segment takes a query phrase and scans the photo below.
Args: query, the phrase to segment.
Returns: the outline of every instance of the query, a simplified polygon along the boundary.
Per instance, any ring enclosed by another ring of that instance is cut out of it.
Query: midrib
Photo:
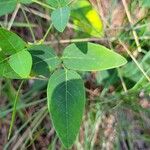
[[[67,94],[68,90],[68,86],[67,82],[68,82],[67,70],[65,70],[65,78],[66,76],[65,81],[66,85],[65,83],[66,87],[65,86],[66,91],[65,92],[66,96],[65,94],[66,104],[66,132],[67,146],[69,141],[68,134],[69,123],[68,120],[68,99]]]

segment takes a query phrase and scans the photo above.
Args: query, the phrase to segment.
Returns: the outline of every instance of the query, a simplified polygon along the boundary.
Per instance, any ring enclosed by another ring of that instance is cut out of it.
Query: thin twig
[[[73,43],[84,42],[93,42],[91,41],[96,42],[104,42],[108,41],[108,40],[112,42],[116,40],[118,40],[118,38],[116,37],[112,37],[108,38],[85,38],[81,39],[83,38],[79,39],[68,39],[62,40],[56,41],[58,40],[54,41],[45,41],[44,44],[46,45],[59,43],[64,44],[71,43],[75,42]],[[148,36],[142,36],[144,37],[140,37],[140,39],[145,40],[146,40],[150,39],[150,37]],[[127,39],[134,39],[132,38],[126,37],[128,38],[124,38]]]
[[[50,16],[46,14],[40,12],[31,8],[28,8],[24,6],[22,6],[24,10],[35,15],[40,17],[49,21],[50,20]]]
[[[54,44],[59,43],[63,44],[72,43],[85,42],[91,42],[89,41],[93,42],[91,41],[99,42],[103,42],[109,40],[106,38],[100,38],[102,39],[98,38],[82,38],[84,39],[80,38],[82,39],[70,39],[55,41],[46,41],[43,43],[47,45],[50,44]],[[109,39],[112,41],[116,40],[116,39],[112,37],[112,38]]]
[[[6,29],[10,30],[12,26],[18,12],[20,7],[20,4],[18,3],[15,10],[12,15],[12,16],[8,25],[8,28]]]
[[[122,0],[123,5],[127,16],[129,22],[132,28],[132,32],[135,40],[135,42],[137,46],[138,52],[142,52],[142,51],[139,40],[138,36],[136,32],[133,27],[134,24],[130,13],[128,9],[128,6],[126,0]]]
[[[120,40],[119,41],[128,54],[132,59],[137,66],[146,78],[150,83],[150,78],[144,70],[140,65],[136,59],[135,58],[130,51],[129,49],[128,51],[128,49],[124,43]]]
[[[49,15],[45,14],[31,8],[28,8],[24,6],[25,7],[23,7],[25,11],[29,12],[37,16],[47,20],[50,21],[51,19]],[[67,27],[74,29],[76,29],[76,28],[73,24],[69,23],[68,22]]]
[[[126,85],[122,76],[119,68],[117,68],[118,74],[121,81],[121,83],[125,93],[127,93],[128,90],[127,89]]]
[[[34,42],[35,43],[36,43],[36,39],[32,28],[30,24],[29,20],[23,8],[21,6],[21,9],[25,18],[28,25],[29,25],[29,29],[33,40]]]
[[[47,31],[43,37],[41,41],[43,43],[46,39],[49,33],[52,28],[53,24],[51,23]]]

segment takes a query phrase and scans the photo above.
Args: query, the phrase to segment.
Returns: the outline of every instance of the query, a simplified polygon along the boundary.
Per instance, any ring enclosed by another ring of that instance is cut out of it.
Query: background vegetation
[[[61,54],[63,48],[70,43],[90,41],[95,43],[99,43],[114,50],[127,58],[128,62],[125,66],[119,68],[106,71],[82,73],[85,82],[87,99],[86,105],[86,109],[78,137],[72,149],[75,150],[100,150],[98,149],[107,150],[115,149],[122,150],[146,150],[150,149],[150,91],[150,79],[149,75],[150,69],[150,42],[150,13],[149,9],[150,5],[150,0],[92,0],[82,3],[76,0],[71,2],[72,11],[70,20],[64,33],[58,33],[53,27],[43,40],[43,38],[49,27],[51,20],[50,15],[51,9],[48,3],[43,0],[33,0],[34,3],[29,5],[26,3],[18,4],[12,12],[6,15],[0,17],[0,25],[9,29],[17,33],[26,41],[31,44],[43,42],[46,45],[50,45],[55,48],[57,55]],[[46,102],[46,93],[47,79],[31,79],[24,82],[20,90],[18,90],[21,83],[21,80],[12,80],[1,78],[0,81],[0,149],[9,150],[25,149],[42,150],[47,149],[52,150],[59,149],[64,149],[59,140],[52,126],[48,112]],[[15,119],[15,123],[13,127],[13,133],[8,141],[8,137],[14,101],[18,94],[17,112]],[[47,71],[42,69],[43,67],[39,65],[36,69],[39,73],[43,72],[46,76],[50,76]],[[0,10],[4,7],[0,4]]]

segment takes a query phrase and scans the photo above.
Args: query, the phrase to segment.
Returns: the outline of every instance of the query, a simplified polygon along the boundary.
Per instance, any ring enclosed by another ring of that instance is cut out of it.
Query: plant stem
[[[42,40],[41,39],[42,44],[46,39],[51,29],[53,24],[51,23],[49,27]]]
[[[127,93],[127,91],[128,91],[125,83],[121,73],[120,70],[120,68],[117,68],[118,74],[121,81],[121,83],[125,93]]]
[[[14,124],[16,113],[17,104],[19,93],[21,89],[22,85],[24,81],[22,81],[20,85],[16,94],[16,95],[14,103],[12,116],[9,130],[8,136],[8,140],[9,140],[11,135],[13,126]]]
[[[137,46],[138,52],[142,52],[142,51],[139,40],[138,36],[136,32],[133,27],[134,24],[133,23],[132,18],[128,9],[128,7],[126,1],[127,0],[122,0],[123,5],[126,12],[127,17],[132,28],[132,32],[135,40],[135,42]]]
[[[21,9],[25,18],[27,23],[29,27],[29,29],[31,33],[31,35],[33,39],[34,43],[36,43],[36,39],[33,31],[27,16],[23,8],[21,6]]]
[[[50,19],[50,15],[42,13],[41,12],[31,8],[28,8],[24,6],[22,6],[24,10],[37,16],[45,19],[49,21]]]
[[[8,25],[8,28],[6,29],[10,30],[15,19],[17,14],[20,7],[20,4],[18,3],[14,12],[12,15],[12,16]]]
[[[132,59],[137,66],[146,78],[150,83],[150,78],[144,70],[140,65],[137,60],[136,60],[132,54],[128,49],[124,43],[120,40],[119,41],[128,54]]]

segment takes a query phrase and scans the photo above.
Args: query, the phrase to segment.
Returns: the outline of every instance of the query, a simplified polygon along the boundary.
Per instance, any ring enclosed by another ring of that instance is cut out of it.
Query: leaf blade
[[[13,54],[25,48],[26,44],[18,35],[14,33],[3,28],[0,28],[0,47],[2,50],[1,52],[5,51],[5,53],[7,53],[9,55]]]
[[[52,22],[54,26],[59,32],[63,32],[69,20],[70,15],[70,11],[69,7],[61,7],[63,8],[59,8],[53,11],[51,16]]]
[[[51,72],[52,71],[58,67],[61,62],[59,58],[56,54],[54,50],[54,49],[49,46],[43,45],[34,45],[33,47],[29,48],[29,50],[30,52],[33,57],[37,57],[44,61],[46,64],[47,62],[48,68]],[[36,62],[36,65],[40,64],[42,62],[38,61],[40,62]]]
[[[1,7],[0,12],[0,16],[2,16],[9,13],[13,12],[13,11],[15,8],[17,4],[17,0],[6,0],[8,1],[4,0],[1,0],[0,3],[0,9]]]
[[[18,52],[15,54],[11,55],[8,61],[8,62],[13,70],[21,77],[24,78],[28,78],[31,71],[32,63],[32,59],[31,55],[28,51],[24,50],[23,50],[19,52]]]
[[[64,146],[68,148],[71,147],[74,141],[79,130],[85,103],[85,92],[83,82],[80,77],[76,72],[68,70],[58,70],[58,71],[54,73],[51,77],[49,81],[47,90],[48,104],[48,108],[50,112],[54,126],[58,135]]]
[[[16,72],[15,71],[15,65],[14,68],[12,68],[9,62],[10,58],[13,58],[13,55],[17,54],[17,53],[25,50],[26,44],[18,35],[14,33],[3,28],[0,28],[0,50],[1,48],[0,53],[0,76],[2,76],[8,78],[18,79],[23,78]],[[22,58],[25,59],[25,58],[26,57]]]
[[[67,6],[67,4],[71,1],[69,0],[47,0],[47,3],[53,7],[55,7],[55,8]]]
[[[2,63],[0,63],[0,77],[3,77],[11,79],[21,79],[21,78],[11,67],[8,62],[9,61],[5,61]]]
[[[84,71],[92,71],[105,70],[115,68],[123,65],[127,62],[125,58],[118,54],[110,50],[103,46],[97,44],[91,43],[85,43],[82,45],[76,44],[72,44],[65,48],[62,58],[64,64],[67,68],[75,70]]]

